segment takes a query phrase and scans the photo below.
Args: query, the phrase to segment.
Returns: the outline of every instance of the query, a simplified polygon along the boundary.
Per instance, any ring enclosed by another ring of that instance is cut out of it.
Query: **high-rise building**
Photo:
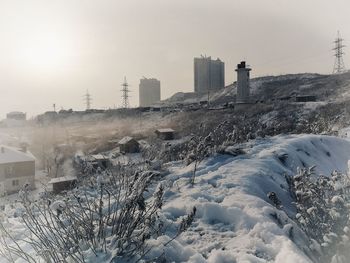
[[[237,94],[236,103],[249,103],[250,99],[250,73],[251,69],[250,68],[246,66],[246,62],[242,61],[241,63],[237,65],[237,69],[235,70],[237,73]]]
[[[154,78],[145,78],[144,76],[144,78],[140,80],[139,89],[139,106],[142,107],[148,107],[160,101],[161,98],[160,81]]]
[[[197,93],[205,93],[218,90],[225,87],[225,73],[224,71],[225,69],[224,63],[219,58],[216,60],[212,60],[211,57],[205,57],[201,56],[200,58],[194,58],[194,91]]]

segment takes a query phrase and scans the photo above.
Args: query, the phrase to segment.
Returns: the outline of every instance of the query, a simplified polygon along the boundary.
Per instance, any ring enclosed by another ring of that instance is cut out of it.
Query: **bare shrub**
[[[24,211],[22,218],[23,222],[31,233],[23,242],[27,243],[35,251],[37,256],[46,262],[86,262],[87,253],[93,253],[96,257],[102,255],[110,261],[121,259],[136,261],[145,256],[152,249],[146,241],[164,234],[163,222],[158,217],[163,204],[163,188],[161,184],[153,193],[149,193],[152,185],[159,174],[151,171],[143,172],[129,166],[119,166],[109,171],[100,172],[92,176],[86,176],[78,188],[60,197],[56,197],[46,193],[37,201],[32,200],[26,187],[20,192],[21,204]],[[2,238],[0,242],[3,246],[2,254],[10,258],[21,257],[28,262],[35,262],[34,258],[22,249],[18,242],[2,226]],[[174,235],[174,239],[185,230],[193,220],[195,214],[195,210],[179,225],[178,232]]]
[[[310,247],[317,251],[319,258],[319,262],[331,262],[334,256],[342,256],[340,250],[347,251],[343,249],[346,245],[349,238],[349,223],[350,210],[347,204],[350,199],[350,180],[346,174],[342,174],[338,172],[333,172],[330,177],[322,176],[316,176],[312,167],[308,169],[300,169],[297,175],[287,180],[291,186],[293,196],[295,196],[297,213],[296,218],[298,223],[310,239]]]

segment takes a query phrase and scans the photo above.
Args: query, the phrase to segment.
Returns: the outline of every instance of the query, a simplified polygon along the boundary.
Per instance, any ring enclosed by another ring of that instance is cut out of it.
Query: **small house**
[[[120,140],[118,144],[120,149],[120,152],[123,153],[136,153],[140,151],[140,146],[139,142],[134,139],[134,138],[127,136]]]
[[[25,184],[29,184],[30,188],[35,188],[35,157],[24,147],[21,149],[14,148],[6,146],[0,146],[0,194],[9,193],[14,193],[19,191]]]
[[[85,158],[85,161],[90,164],[91,164],[93,168],[97,169],[98,168],[106,169],[111,165],[109,157],[102,154],[96,154],[94,155],[90,155]]]
[[[52,185],[52,189],[53,193],[57,194],[61,192],[66,190],[70,190],[75,188],[77,184],[77,178],[75,177],[63,176],[65,177],[60,177],[50,180],[49,184]]]
[[[162,139],[163,140],[173,140],[175,137],[175,131],[173,129],[169,128],[164,128],[162,129],[157,129],[155,132],[158,138]]]

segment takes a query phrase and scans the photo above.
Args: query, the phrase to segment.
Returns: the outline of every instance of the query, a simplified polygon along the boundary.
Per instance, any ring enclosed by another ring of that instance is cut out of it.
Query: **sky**
[[[327,74],[332,72],[334,61],[332,50],[334,40],[339,30],[346,43],[350,43],[350,1],[344,0],[171,0],[0,0],[0,119],[4,118],[8,111],[26,111],[29,117],[52,109],[55,103],[57,110],[64,109],[84,110],[84,95],[88,89],[92,97],[92,108],[112,108],[121,106],[121,85],[125,75],[130,86],[131,91],[130,105],[138,106],[138,88],[140,77],[155,77],[161,81],[162,99],[167,98],[177,92],[193,92],[193,58],[203,55],[218,57],[225,62],[225,81],[227,86],[237,79],[234,70],[237,63],[244,59],[252,68],[252,77],[259,76],[309,72]],[[350,69],[350,53],[346,47],[345,63]]]

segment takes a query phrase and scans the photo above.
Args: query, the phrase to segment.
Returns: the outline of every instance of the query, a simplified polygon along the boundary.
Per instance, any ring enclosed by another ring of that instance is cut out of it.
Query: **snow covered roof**
[[[119,141],[119,144],[125,144],[133,140],[134,140],[134,138],[127,136],[125,137]]]
[[[60,177],[51,179],[49,182],[49,184],[52,184],[62,182],[66,182],[73,181],[77,180],[77,177],[71,176],[63,176],[65,177]]]
[[[171,133],[175,132],[173,129],[169,128],[164,128],[160,129],[157,129],[156,132],[163,133]]]
[[[25,113],[17,111],[12,111],[14,112],[7,113],[7,115],[24,115]]]
[[[28,151],[25,152],[15,148],[6,146],[0,145],[0,164],[11,163],[27,162],[31,161],[35,161],[35,157]]]
[[[94,154],[96,155],[91,155],[89,159],[91,160],[89,161],[100,160],[104,160],[108,159],[108,156],[106,156],[102,154]]]

